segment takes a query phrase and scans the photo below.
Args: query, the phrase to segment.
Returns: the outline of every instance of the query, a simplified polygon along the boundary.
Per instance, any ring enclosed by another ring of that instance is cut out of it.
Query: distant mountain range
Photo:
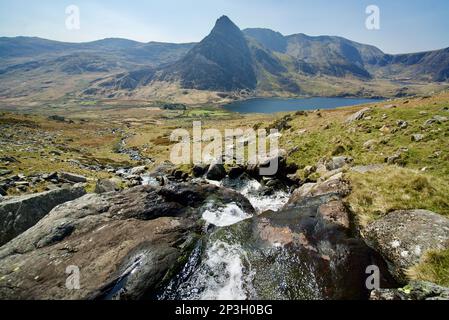
[[[83,44],[67,43],[27,37],[0,38],[0,97],[13,98],[36,94],[43,98],[45,92],[59,92],[71,95],[115,98],[120,97],[145,96],[142,92],[153,92],[147,88],[160,84],[175,85],[187,96],[191,90],[231,93],[278,95],[361,95],[366,96],[383,95],[402,95],[410,93],[417,87],[434,83],[436,87],[444,86],[449,78],[449,48],[428,52],[394,55],[386,54],[376,47],[355,42],[339,37],[324,36],[312,37],[302,34],[286,36],[272,30],[259,28],[240,30],[228,17],[222,16],[216,23],[210,34],[199,43],[175,44],[151,42],[143,43],[122,39],[107,39]],[[20,85],[20,81],[29,83],[26,88]]]

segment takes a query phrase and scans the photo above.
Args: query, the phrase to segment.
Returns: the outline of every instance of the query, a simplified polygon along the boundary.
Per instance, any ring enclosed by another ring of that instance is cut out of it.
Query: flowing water
[[[193,252],[183,269],[169,284],[158,299],[193,300],[246,300],[255,297],[252,285],[254,274],[246,254],[241,246],[222,239],[201,242]],[[265,197],[261,192],[262,186],[257,180],[250,180],[236,181],[226,180],[221,183],[214,183],[232,188],[247,197],[258,213],[264,212],[268,210],[277,211],[288,201],[289,193],[280,191]],[[203,210],[203,218],[206,222],[219,228],[229,226],[253,216],[245,212],[234,203],[219,207],[210,202]]]

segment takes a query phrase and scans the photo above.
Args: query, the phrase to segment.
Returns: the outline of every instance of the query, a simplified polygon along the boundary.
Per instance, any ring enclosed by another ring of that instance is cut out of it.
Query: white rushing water
[[[288,202],[289,198],[289,194],[284,191],[276,191],[273,195],[267,196],[261,194],[262,185],[256,180],[250,180],[236,190],[247,198],[258,213],[261,213],[269,210],[276,211],[280,209]]]
[[[203,253],[199,251],[193,254],[185,267],[183,280],[179,283],[171,285],[167,298],[193,300],[248,300],[254,298],[254,291],[252,287],[252,280],[254,275],[245,251],[240,245],[229,243],[225,240],[215,240],[214,242],[208,243]],[[288,192],[278,191],[268,196],[262,193],[263,187],[257,180],[246,180],[234,185],[233,189],[245,196],[253,206],[258,214],[269,210],[276,211],[283,207],[289,198]],[[250,213],[244,212],[235,202],[220,206],[210,202],[203,210],[202,218],[208,223],[220,228],[230,226],[252,217]],[[215,185],[220,186],[224,183],[210,181]]]
[[[203,268],[200,272],[198,280],[206,280],[205,285],[205,289],[199,296],[199,300],[245,300],[249,298],[252,273],[250,269],[248,270],[244,265],[245,253],[241,247],[237,245],[233,245],[220,241],[216,241],[207,249],[206,258],[203,263]],[[201,272],[206,272],[205,277],[201,278]]]
[[[236,203],[231,203],[221,207],[216,207],[212,204],[208,205],[203,213],[202,217],[205,221],[218,227],[222,227],[229,226],[244,220],[252,217],[252,216],[243,211]]]

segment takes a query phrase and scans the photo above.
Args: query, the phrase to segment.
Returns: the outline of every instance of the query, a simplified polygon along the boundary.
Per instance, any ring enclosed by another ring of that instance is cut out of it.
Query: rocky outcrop
[[[435,213],[423,210],[408,210],[404,211],[395,211],[380,219],[372,223],[364,230],[363,234],[366,241],[370,246],[381,254],[388,263],[391,274],[400,282],[405,284],[407,281],[406,271],[411,267],[419,263],[424,254],[429,250],[441,250],[449,247],[449,219]]]
[[[119,179],[101,179],[96,182],[95,191],[95,193],[100,193],[98,194],[104,193],[118,191],[120,190],[119,185]]]
[[[370,108],[366,107],[368,108],[363,108],[363,109],[355,113],[346,119],[346,123],[351,123],[355,121],[358,121],[363,119],[367,113],[371,111],[371,108]]]
[[[349,184],[343,177],[343,173],[339,173],[332,176],[324,182],[318,183],[309,183],[305,184],[299,188],[294,191],[286,206],[288,208],[296,206],[300,203],[305,199],[314,197],[327,195],[332,196],[332,195],[342,197],[348,195],[351,189]]]
[[[419,281],[411,281],[406,287],[398,289],[386,289],[374,290],[371,294],[371,300],[449,300],[449,288],[439,286],[435,284],[429,282]]]
[[[83,183],[87,182],[87,178],[83,176],[71,173],[63,172],[59,174],[59,178],[68,182],[77,183]]]
[[[75,187],[73,188],[67,188],[57,189],[42,193],[23,196],[10,198],[0,203],[0,245],[3,245],[34,225],[54,208],[61,204],[83,196],[85,192],[83,187]]]
[[[200,208],[212,201],[227,203],[232,202],[251,213],[255,211],[246,199],[233,191],[206,184],[180,184],[166,187],[141,186],[124,191],[101,194],[90,194],[56,208],[36,225],[0,249],[0,277],[3,285],[0,286],[0,299],[139,299],[156,289],[175,272],[189,254],[195,239],[195,234],[201,231],[199,215]],[[68,267],[80,270],[80,288],[72,291],[66,287],[66,281],[69,276],[66,272]]]

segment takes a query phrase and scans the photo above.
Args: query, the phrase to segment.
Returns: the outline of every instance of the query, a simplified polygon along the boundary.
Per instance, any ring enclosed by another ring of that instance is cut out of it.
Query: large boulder
[[[96,182],[95,191],[95,193],[106,193],[110,192],[119,191],[120,189],[119,185],[121,180],[117,179],[101,179]]]
[[[342,173],[337,174],[332,176],[323,182],[315,183],[307,183],[303,185],[294,191],[287,204],[286,203],[286,208],[290,207],[295,206],[300,203],[305,199],[325,195],[333,195],[343,197],[349,194],[351,190],[350,184],[345,180]]]
[[[353,114],[349,117],[346,119],[346,123],[353,123],[351,122],[362,120],[365,116],[365,115],[371,111],[371,108],[367,107],[368,108],[364,108]]]
[[[227,174],[225,168],[223,164],[219,163],[213,163],[215,164],[211,164],[209,169],[208,169],[206,177],[207,177],[207,179],[216,181],[220,181],[225,178]]]
[[[73,188],[67,188],[57,189],[46,192],[10,198],[0,203],[0,247],[34,225],[54,208],[61,204],[78,198],[84,195],[85,191],[83,187],[75,187]]]
[[[449,245],[449,219],[435,213],[424,210],[405,210],[393,212],[367,226],[363,233],[365,240],[370,246],[381,254],[388,263],[390,271],[397,281],[405,284],[408,280],[406,274],[407,270],[411,267],[419,263],[424,254],[429,250],[441,250],[446,249]]]
[[[145,296],[149,296],[181,266],[196,241],[196,236],[201,230],[199,215],[202,207],[213,201],[226,203],[233,202],[249,212],[254,212],[249,202],[241,196],[233,191],[206,184],[182,184],[163,187],[141,186],[124,191],[101,194],[90,194],[71,202],[66,203],[56,208],[36,225],[4,246],[0,250],[0,282],[5,285],[0,285],[0,299],[139,299]],[[66,271],[75,268],[80,271],[80,288],[74,291],[66,287],[66,282],[69,276]]]

